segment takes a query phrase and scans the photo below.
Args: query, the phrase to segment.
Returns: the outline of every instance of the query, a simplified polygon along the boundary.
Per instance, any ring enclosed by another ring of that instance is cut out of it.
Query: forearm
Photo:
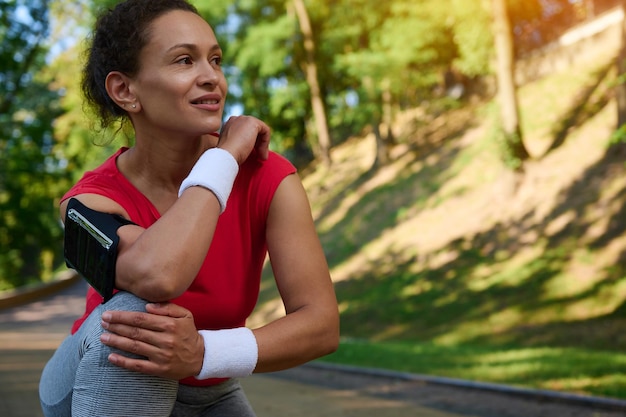
[[[259,357],[255,372],[269,372],[293,367],[325,355],[336,350],[339,340],[339,318],[337,302],[332,282],[322,247],[316,233],[305,192],[297,176],[293,175],[285,178],[275,193],[268,220],[266,233],[271,265],[278,289],[287,315],[254,331],[259,347]]]
[[[217,148],[211,148],[203,153],[181,185],[178,193],[179,197],[160,219],[133,240],[131,236],[128,244],[120,249],[116,272],[117,276],[116,281],[118,288],[125,289],[141,297],[151,301],[165,301],[179,296],[188,288],[202,265],[211,243],[219,215],[224,211],[239,168],[237,161],[230,152]]]
[[[305,307],[265,326],[254,330],[258,346],[258,362],[254,373],[273,372],[294,367],[334,352],[338,348],[339,336],[339,316],[335,305],[313,306]]]
[[[129,228],[120,228],[121,245],[116,267],[116,287],[133,293],[140,297],[152,301],[165,301],[182,294],[191,284],[203,262],[213,237],[220,211],[219,204],[213,192],[201,187],[192,187],[187,190],[161,218],[150,227],[138,233]]]

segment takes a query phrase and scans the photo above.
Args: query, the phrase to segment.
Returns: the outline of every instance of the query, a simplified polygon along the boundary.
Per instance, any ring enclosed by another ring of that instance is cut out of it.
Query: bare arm
[[[215,195],[210,191],[201,187],[191,187],[184,191],[180,198],[175,198],[173,203],[160,219],[147,229],[131,225],[121,227],[118,231],[120,238],[116,268],[116,287],[125,290],[150,301],[165,301],[180,295],[187,289],[195,277],[205,257],[213,237],[220,211],[219,203]],[[269,139],[269,128],[257,119],[245,116],[230,119],[225,126],[218,146],[228,151],[241,164],[255,148],[261,158],[267,158]],[[93,194],[83,194],[76,197],[85,205],[95,210],[119,214],[126,218],[130,217],[119,204],[108,198]],[[61,217],[65,217],[67,202],[61,205]]]
[[[255,372],[270,372],[293,367],[332,352],[337,348],[339,340],[339,317],[336,299],[327,264],[313,223],[307,198],[299,178],[294,174],[283,180],[276,192],[271,204],[267,230],[267,241],[276,281],[286,309],[286,316],[253,331],[258,345],[258,360]],[[111,354],[109,360],[122,367],[140,372],[178,379],[199,374],[205,353],[204,343],[195,328],[190,311],[174,304],[166,303],[161,305],[148,304],[146,313],[110,311],[103,315],[103,325],[112,333],[105,333],[103,341],[107,345],[145,356],[149,359],[132,359],[119,354]]]
[[[307,197],[299,178],[294,174],[283,180],[276,192],[271,205],[267,230],[267,241],[272,266],[279,291],[286,309],[286,316],[254,331],[259,348],[259,357],[255,372],[270,372],[293,367],[332,352],[336,350],[339,340],[339,317],[336,299],[326,260],[314,226]]]
[[[186,191],[154,225],[147,229],[133,225],[123,226],[117,231],[120,238],[116,268],[116,288],[125,290],[150,301],[165,301],[183,292],[195,277],[212,239],[220,208],[216,197],[208,190],[198,187],[193,187]],[[76,197],[86,205],[98,211],[116,213],[128,218],[128,214],[115,202],[102,196],[91,194],[83,194]],[[61,205],[61,215],[64,216],[67,203]]]

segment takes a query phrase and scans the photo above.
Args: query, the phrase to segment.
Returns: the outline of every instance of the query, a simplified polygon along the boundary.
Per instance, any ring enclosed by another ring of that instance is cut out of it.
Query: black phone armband
[[[134,223],[118,215],[100,212],[88,208],[75,198],[71,198],[68,203],[65,220],[64,255],[67,266],[76,270],[104,299],[104,303],[112,297],[115,284],[115,271],[119,238],[116,231],[122,226]]]

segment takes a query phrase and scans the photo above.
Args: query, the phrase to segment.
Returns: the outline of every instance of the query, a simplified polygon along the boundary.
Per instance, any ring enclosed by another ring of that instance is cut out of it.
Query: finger
[[[146,360],[159,364],[171,364],[173,360],[173,353],[172,346],[174,345],[172,340],[167,338],[164,339],[147,337],[147,339],[134,339],[122,336],[112,333],[104,332],[100,338],[101,342],[107,346],[122,351],[121,355],[127,357],[126,353],[139,356]]]
[[[152,356],[158,352],[158,347],[139,339],[134,339],[114,333],[105,332],[101,335],[100,339],[102,343],[112,348],[118,349],[131,354],[142,356],[148,358]]]
[[[142,373],[175,379],[180,379],[189,375],[182,373],[179,367],[172,367],[172,358],[166,355],[162,350],[141,342],[131,340],[111,334],[103,334],[101,337],[102,342],[108,346],[122,351],[122,353],[109,353],[108,360],[112,363],[123,368]],[[135,357],[130,357],[124,354],[124,352],[136,355]]]
[[[162,331],[164,327],[163,323],[163,319],[161,316],[148,313],[127,311],[108,310],[104,312],[101,317],[103,325],[108,330],[110,326],[117,325],[123,325],[157,331]]]
[[[164,369],[160,365],[150,361],[151,360],[143,359],[130,358],[116,353],[112,353],[108,356],[108,360],[115,365],[132,371],[139,372],[150,375],[164,375]]]
[[[150,303],[146,305],[146,311],[149,313],[158,315],[163,316],[167,316],[175,318],[184,318],[193,317],[190,311],[182,307],[172,303]]]
[[[102,322],[102,327],[109,333],[104,333],[104,336],[107,337],[111,334],[119,335],[130,340],[137,340],[144,341],[147,343],[151,343],[154,339],[147,336],[149,332],[155,332],[151,330],[145,330],[138,327],[129,326],[124,324],[111,324],[106,322]]]
[[[257,138],[256,149],[258,156],[263,160],[268,159],[269,155],[270,134],[269,130],[265,131],[264,129]]]

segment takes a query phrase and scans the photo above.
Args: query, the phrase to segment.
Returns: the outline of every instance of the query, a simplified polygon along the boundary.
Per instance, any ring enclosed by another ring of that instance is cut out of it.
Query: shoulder
[[[274,188],[286,177],[297,172],[296,167],[285,157],[275,152],[270,152],[267,160],[260,160],[253,155],[240,167],[240,177],[248,182],[256,182]]]
[[[121,148],[98,167],[90,171],[85,172],[80,180],[64,194],[60,201],[60,206],[62,215],[68,199],[75,197],[92,209],[105,212],[116,213],[132,220],[139,224],[146,223],[143,218],[147,200],[124,176],[117,167],[117,157],[127,149]]]
[[[257,219],[266,219],[268,213],[276,192],[286,178],[297,172],[295,166],[286,158],[274,152],[270,152],[269,156],[267,160],[260,160],[254,154],[241,166],[228,203],[230,207],[240,207],[247,214],[253,213]],[[238,210],[231,208],[229,211],[228,207],[226,213]]]
[[[71,197],[80,194],[99,194],[107,196],[111,192],[115,193],[120,187],[120,178],[121,174],[117,168],[117,157],[127,149],[122,147],[96,168],[90,171],[85,172],[81,179],[62,197],[61,202]]]

